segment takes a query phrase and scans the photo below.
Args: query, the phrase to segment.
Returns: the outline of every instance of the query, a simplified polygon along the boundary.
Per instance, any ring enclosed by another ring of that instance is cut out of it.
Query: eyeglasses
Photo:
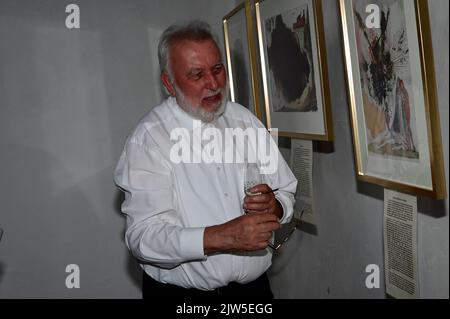
[[[269,247],[275,251],[279,250],[283,245],[284,244],[288,241],[290,237],[300,224],[302,220],[301,219],[304,212],[304,210],[303,209],[300,213],[299,219],[297,220],[291,228],[288,233],[283,239],[282,241],[277,244],[273,244],[270,242],[268,242],[268,247]]]

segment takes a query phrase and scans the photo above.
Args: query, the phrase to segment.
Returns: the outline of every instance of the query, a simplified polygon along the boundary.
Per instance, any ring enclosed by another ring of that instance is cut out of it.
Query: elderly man
[[[170,26],[161,36],[158,51],[162,82],[171,96],[147,114],[128,138],[115,172],[115,182],[125,193],[125,200],[121,208],[127,219],[125,239],[127,245],[144,270],[143,293],[144,298],[154,297],[165,298],[213,298],[221,296],[273,298],[265,271],[271,266],[272,252],[268,246],[274,231],[291,218],[297,181],[276,148],[277,169],[266,177],[265,182],[253,187],[247,196],[244,192],[244,182],[245,166],[242,162],[208,161],[202,156],[190,162],[176,159],[174,135],[182,129],[195,137],[202,130],[208,129],[220,137],[227,128],[260,129],[270,138],[260,121],[241,105],[227,101],[227,85],[226,72],[218,46],[206,22],[194,21],[181,26]],[[204,144],[193,145],[195,138],[188,139],[191,143],[184,151],[199,152],[195,148]]]

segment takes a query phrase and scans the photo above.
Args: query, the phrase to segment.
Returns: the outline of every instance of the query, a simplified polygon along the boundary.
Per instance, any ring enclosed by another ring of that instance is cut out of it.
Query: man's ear
[[[160,76],[161,80],[169,95],[174,96],[175,96],[175,90],[170,78],[170,77],[167,72],[162,72]]]

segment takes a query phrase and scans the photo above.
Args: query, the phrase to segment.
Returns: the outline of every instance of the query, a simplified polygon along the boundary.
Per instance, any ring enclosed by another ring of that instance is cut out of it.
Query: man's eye
[[[191,79],[197,80],[201,78],[202,77],[202,73],[200,72],[196,73],[192,73],[190,76]]]
[[[216,66],[213,70],[214,73],[217,74],[221,73],[223,69],[223,65],[218,65],[220,66]]]

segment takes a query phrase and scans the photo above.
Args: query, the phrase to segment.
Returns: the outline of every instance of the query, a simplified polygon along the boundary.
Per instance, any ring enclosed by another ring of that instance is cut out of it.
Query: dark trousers
[[[268,300],[273,299],[273,294],[271,290],[268,278],[265,273],[255,280],[246,284],[241,284],[233,282],[224,287],[221,287],[211,291],[204,291],[193,288],[187,289],[174,285],[161,283],[153,279],[144,272],[143,279],[143,299],[158,299],[201,300],[211,300],[230,299],[249,300],[253,299],[264,300]]]

